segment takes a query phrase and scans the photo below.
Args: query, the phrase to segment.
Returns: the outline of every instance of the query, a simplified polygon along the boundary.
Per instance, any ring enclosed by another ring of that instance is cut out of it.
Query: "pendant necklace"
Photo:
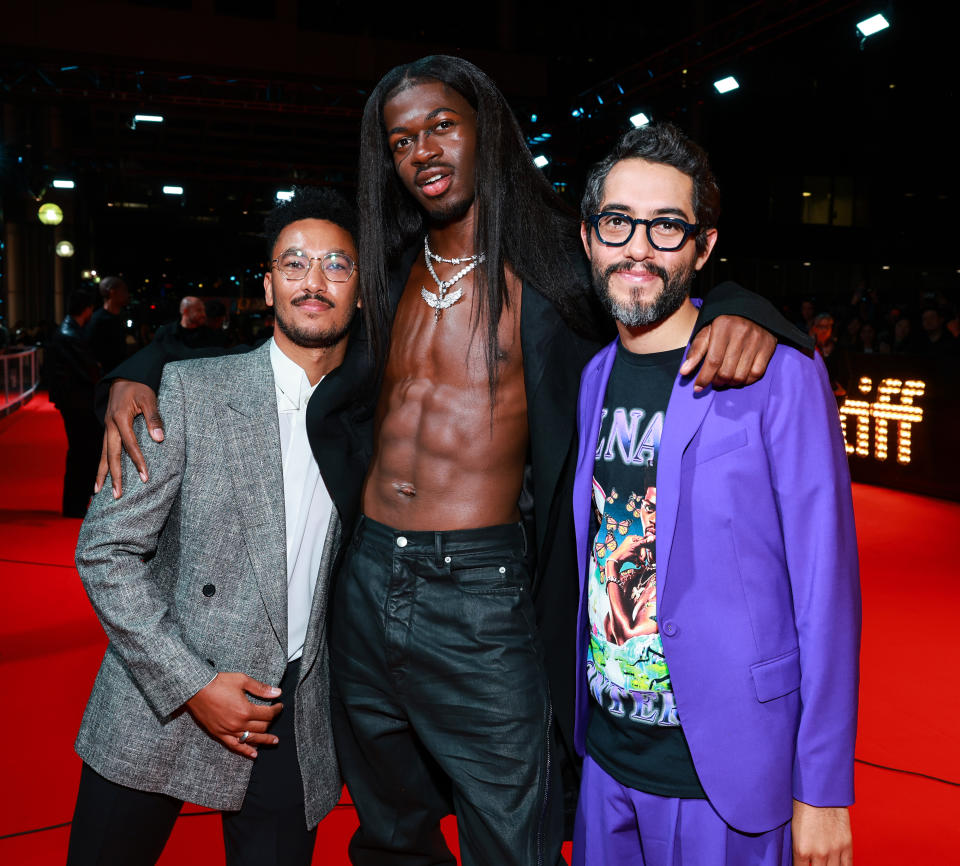
[[[437,286],[437,293],[432,292],[421,286],[421,297],[435,312],[435,323],[439,322],[442,311],[456,303],[463,295],[462,288],[447,292],[486,258],[484,253],[464,257],[446,258],[430,251],[427,235],[424,236],[424,256],[427,269]],[[437,275],[433,266],[433,261],[456,265],[464,262],[469,263],[448,280],[441,281]]]

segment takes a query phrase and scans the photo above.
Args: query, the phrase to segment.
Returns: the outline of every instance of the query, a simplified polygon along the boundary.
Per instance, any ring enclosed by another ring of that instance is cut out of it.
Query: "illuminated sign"
[[[873,458],[879,461],[887,461],[891,422],[896,422],[897,462],[904,465],[911,463],[911,446],[912,426],[923,421],[923,409],[915,404],[915,400],[925,395],[926,382],[918,380],[903,380],[896,378],[882,378],[877,388],[875,401],[852,399],[848,397],[840,407],[840,419],[847,453],[862,457],[870,457],[871,427],[873,432]],[[858,390],[868,396],[873,389],[872,377],[860,376]],[[855,420],[855,441],[852,445],[848,438],[848,418]]]

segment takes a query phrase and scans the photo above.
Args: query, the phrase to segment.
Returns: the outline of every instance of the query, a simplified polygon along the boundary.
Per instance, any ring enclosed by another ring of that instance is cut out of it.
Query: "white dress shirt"
[[[310,448],[306,428],[306,406],[317,385],[311,386],[304,370],[292,360],[271,340],[270,355],[276,390],[284,486],[288,603],[288,662],[298,659],[303,651],[314,591],[333,505]]]

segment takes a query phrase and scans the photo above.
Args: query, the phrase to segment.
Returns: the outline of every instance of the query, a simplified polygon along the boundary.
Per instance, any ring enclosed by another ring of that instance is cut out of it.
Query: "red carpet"
[[[864,610],[860,727],[857,751],[857,805],[852,812],[857,866],[960,863],[960,746],[960,695],[955,686],[960,665],[960,642],[952,639],[960,620],[960,573],[955,565],[960,526],[960,505],[857,484],[854,489],[860,547]],[[70,821],[80,765],[71,745],[106,642],[73,568],[73,552],[80,521],[58,517],[59,500],[66,443],[59,415],[41,394],[23,409],[0,421],[0,591],[4,600],[0,615],[0,680],[4,685],[5,706],[1,718],[4,790],[0,798],[0,864],[63,864],[69,827],[26,833]],[[160,862],[163,866],[224,863],[218,818],[182,816]],[[347,799],[320,825],[314,864],[346,864],[346,843],[356,824],[355,814]],[[452,818],[444,828],[453,845],[456,833]]]

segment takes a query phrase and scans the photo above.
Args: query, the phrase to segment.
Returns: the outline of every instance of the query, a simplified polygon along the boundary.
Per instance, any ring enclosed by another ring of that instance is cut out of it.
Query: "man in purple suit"
[[[857,556],[849,477],[835,404],[821,360],[780,345],[763,380],[740,390],[700,389],[678,372],[698,315],[689,287],[716,245],[719,193],[705,153],[669,123],[633,130],[591,171],[583,203],[581,232],[599,295],[617,322],[619,337],[583,369],[578,414],[580,440],[574,498],[580,578],[576,745],[585,758],[574,844],[574,864],[659,866],[840,865],[853,862],[848,807],[853,799],[853,758],[856,727],[860,609]]]

